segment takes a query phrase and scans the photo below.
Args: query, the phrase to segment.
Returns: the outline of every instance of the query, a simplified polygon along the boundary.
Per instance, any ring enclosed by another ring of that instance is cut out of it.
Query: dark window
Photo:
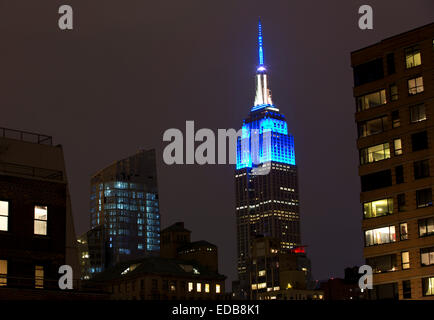
[[[390,254],[392,255],[379,256],[371,258],[366,259],[366,264],[372,267],[374,273],[378,273],[395,271],[397,269],[396,254]]]
[[[373,190],[390,186],[392,185],[392,179],[391,170],[383,170],[385,171],[381,171],[374,173],[362,176],[361,179],[361,184],[362,192]]]
[[[434,277],[429,277],[427,278],[422,278],[422,292],[424,296],[430,296],[434,295]]]
[[[394,101],[398,100],[398,88],[396,84],[391,84],[389,87],[389,91],[390,101]]]
[[[434,217],[430,217],[432,218],[422,219],[418,221],[419,232],[419,236],[422,237],[429,236],[434,234]]]
[[[412,134],[411,138],[412,142],[412,151],[416,151],[423,150],[428,148],[428,139],[427,132],[425,131],[417,133],[413,134]]]
[[[417,208],[427,207],[428,206],[432,206],[432,192],[431,188],[426,188],[428,189],[417,190],[416,192],[416,196]]]
[[[424,248],[420,249],[421,261],[421,265],[424,266],[434,265],[434,247],[430,247],[428,248]]]
[[[162,287],[163,291],[167,291],[169,287],[168,280],[163,280]]]
[[[404,183],[404,175],[403,166],[401,165],[396,167],[395,168],[396,180],[396,184],[399,184]]]
[[[393,111],[391,115],[392,121],[392,127],[395,128],[400,126],[400,119],[399,112],[400,111],[397,110]]]
[[[380,79],[384,77],[383,65],[382,58],[377,59],[354,67],[353,70],[354,78],[354,82],[355,86],[357,86],[374,81]]]
[[[404,211],[405,207],[405,194],[398,194],[397,197],[398,208],[398,212],[400,212]]]
[[[364,137],[383,132],[387,129],[387,116],[382,117],[370,120],[359,122],[358,127],[359,138]]]
[[[398,287],[397,283],[388,283],[390,284],[374,285],[374,286],[373,290],[368,290],[368,294],[370,299],[376,300],[380,300],[387,299],[385,300],[394,299],[398,300],[397,299],[399,298]]]
[[[420,160],[422,161],[418,161],[414,162],[414,177],[415,179],[419,179],[427,177],[429,177],[430,173],[429,166],[429,160]]]
[[[152,279],[152,288],[153,290],[157,290],[158,288],[158,279]]]
[[[417,105],[410,107],[410,119],[412,123],[414,123],[426,120],[425,104],[420,104],[418,105]]]
[[[403,290],[403,298],[406,299],[411,299],[411,282],[410,280],[406,280],[402,282]]]
[[[389,75],[394,74],[396,70],[395,71],[395,66],[394,53],[390,53],[386,55],[387,65],[387,71]]]

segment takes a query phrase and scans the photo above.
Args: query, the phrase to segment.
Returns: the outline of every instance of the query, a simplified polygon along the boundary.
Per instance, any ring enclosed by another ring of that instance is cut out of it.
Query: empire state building
[[[258,29],[258,56],[259,64],[256,71],[256,96],[249,115],[243,122],[242,133],[237,142],[237,160],[235,176],[236,203],[237,243],[239,285],[242,290],[249,291],[249,258],[251,241],[257,236],[265,236],[280,239],[281,252],[288,252],[301,244],[297,168],[295,160],[294,137],[289,133],[285,117],[273,103],[271,95],[269,79],[264,59],[263,39],[261,22],[259,20]]]

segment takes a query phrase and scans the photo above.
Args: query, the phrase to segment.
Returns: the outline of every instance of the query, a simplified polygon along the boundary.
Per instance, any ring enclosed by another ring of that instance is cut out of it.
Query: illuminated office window
[[[414,47],[407,48],[405,49],[405,53],[406,67],[407,69],[415,67],[421,65],[421,55],[420,50],[418,46],[412,46]]]
[[[361,111],[369,109],[377,106],[382,105],[387,103],[386,94],[386,89],[385,91],[384,89],[379,91],[364,95],[357,98],[357,103],[358,111]]]
[[[34,209],[34,234],[39,235],[47,235],[47,206],[35,206]]]
[[[430,277],[426,278],[423,278],[422,281],[422,292],[424,296],[430,296],[434,295],[434,277]]]
[[[387,199],[382,199],[374,201],[364,203],[363,206],[364,214],[364,218],[374,218],[394,213],[393,212],[393,199],[391,198],[385,198]]]
[[[215,289],[216,293],[221,293],[221,288],[220,284],[216,284],[216,291]]]
[[[192,292],[193,290],[193,283],[192,282],[188,282],[188,292]]]
[[[365,243],[366,247],[376,245],[386,244],[388,243],[395,242],[396,240],[395,226],[390,226],[388,227],[378,228],[365,231]]]
[[[387,159],[391,158],[390,157],[390,150],[389,143],[385,143],[377,145],[366,148],[361,149],[360,152],[360,161],[362,165],[365,164],[379,161]]]
[[[408,80],[408,87],[409,93],[410,95],[414,95],[420,93],[424,91],[423,78],[422,76],[414,78]]]
[[[0,231],[8,231],[8,221],[9,207],[9,203],[6,201],[0,201]]]
[[[7,260],[0,260],[0,286],[7,286]]]
[[[43,266],[35,266],[35,288],[43,288],[44,286],[44,270]]]
[[[420,249],[421,261],[421,265],[424,266],[434,265],[434,247],[430,247],[428,248],[424,248]]]
[[[434,235],[434,219],[432,216],[431,218],[423,219],[419,220],[418,223],[419,232],[419,236],[422,237],[433,235]]]
[[[401,223],[400,226],[400,238],[401,242],[403,240],[408,240],[408,224],[406,223]]]
[[[402,269],[409,269],[410,267],[410,263],[409,252],[407,251],[401,253],[402,263]]]
[[[210,286],[207,282],[205,285],[205,292],[208,293],[210,292]]]
[[[400,155],[402,155],[403,152],[402,147],[402,141],[399,137],[399,139],[394,139],[394,152],[395,156]]]
[[[202,287],[201,283],[197,283],[196,290],[197,292],[201,292],[202,291]]]

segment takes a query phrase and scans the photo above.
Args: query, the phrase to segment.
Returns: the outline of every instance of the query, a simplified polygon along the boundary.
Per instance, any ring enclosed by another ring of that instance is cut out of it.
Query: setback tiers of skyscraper
[[[285,117],[273,103],[272,101],[267,70],[264,60],[263,40],[261,23],[259,21],[258,48],[259,63],[256,73],[256,94],[255,101],[248,117],[243,121],[242,134],[237,143],[237,162],[235,175],[238,269],[241,292],[245,291],[244,295],[248,297],[249,280],[248,271],[251,241],[257,236],[261,235],[279,239],[282,252],[288,252],[301,244],[300,232],[298,185],[293,136],[289,134]]]

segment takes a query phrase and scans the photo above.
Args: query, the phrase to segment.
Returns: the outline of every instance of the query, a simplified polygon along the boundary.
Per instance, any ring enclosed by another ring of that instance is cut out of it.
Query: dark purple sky
[[[361,213],[357,169],[356,135],[350,52],[388,37],[434,21],[434,4],[433,0],[379,1],[332,0],[328,1],[263,1],[247,0],[227,1],[179,0],[157,1],[132,0],[16,1],[0,1],[0,126],[49,134],[64,147],[71,189],[76,230],[79,235],[89,229],[89,176],[114,161],[131,155],[139,148],[158,148],[159,183],[163,227],[182,219],[193,232],[193,240],[205,239],[219,246],[221,271],[232,279],[236,276],[236,265],[233,166],[167,166],[162,163],[163,133],[167,128],[179,128],[184,131],[186,120],[194,120],[197,128],[239,128],[253,102],[256,59],[256,25],[258,16],[262,17],[266,63],[271,71],[271,86],[275,103],[286,116],[295,140],[301,198],[302,238],[312,259],[314,276],[318,279],[342,275],[344,267],[362,263],[362,234],[360,228]],[[60,31],[57,26],[59,4],[73,5],[75,19],[73,32]],[[374,8],[374,31],[358,30],[358,6],[369,3]]]

